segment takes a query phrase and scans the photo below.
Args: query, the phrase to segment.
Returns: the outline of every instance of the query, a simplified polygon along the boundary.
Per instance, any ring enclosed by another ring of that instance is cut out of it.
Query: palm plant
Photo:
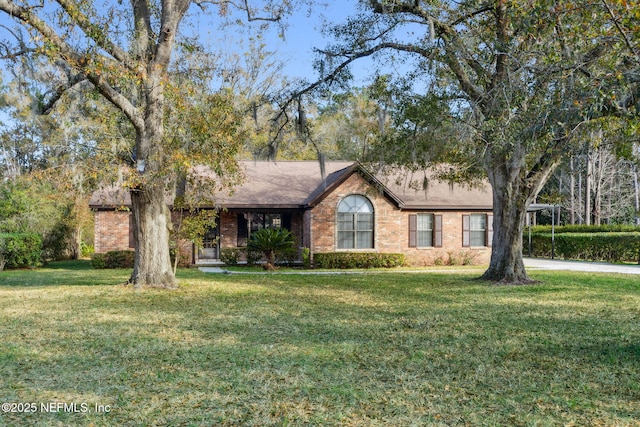
[[[292,248],[295,242],[295,239],[289,230],[282,228],[265,228],[251,234],[251,237],[248,243],[248,249],[251,250],[262,252],[269,266],[273,267],[277,253],[284,250]]]

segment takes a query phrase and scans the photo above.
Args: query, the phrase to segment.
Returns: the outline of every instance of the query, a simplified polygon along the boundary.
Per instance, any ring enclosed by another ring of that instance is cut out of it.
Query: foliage
[[[84,257],[89,257],[94,253],[94,249],[95,250],[93,245],[90,245],[83,242],[83,244],[81,246],[81,257],[86,258]]]
[[[299,248],[294,244],[278,252],[275,261],[278,265],[279,264],[287,266],[292,266],[299,261]]]
[[[236,266],[242,261],[246,261],[246,264],[250,266],[254,265],[263,259],[264,254],[263,251],[247,247],[238,247],[236,248],[222,248],[220,251],[220,260],[229,266]],[[274,262],[282,261],[286,263],[290,263],[296,259],[297,252],[293,246],[291,247],[276,251],[277,256],[274,260]]]
[[[629,224],[638,223],[640,213],[636,206],[637,194],[640,189],[637,185],[638,179],[638,165],[640,160],[638,148],[628,143],[629,135],[625,129],[621,129],[621,124],[603,123],[600,128],[592,132],[587,132],[579,138],[584,141],[583,148],[560,165],[538,196],[537,201],[541,203],[552,203],[561,207],[563,223],[574,224],[591,224],[612,223]],[[542,220],[550,221],[550,215],[546,215]],[[630,151],[626,153],[620,152],[624,148]]]
[[[591,261],[622,262],[640,262],[640,232],[604,232],[593,231],[585,233],[573,232],[562,232],[554,235],[555,255],[565,259],[575,259]],[[537,232],[531,234],[532,250],[532,256],[550,257],[552,253],[552,235],[547,232]]]
[[[31,233],[0,233],[0,265],[7,268],[14,268],[35,267],[40,264],[42,255],[42,239],[39,234]]]
[[[614,225],[565,225],[552,227],[551,225],[535,226],[531,227],[531,231],[533,234],[542,233],[551,233],[553,227],[555,232],[560,234],[569,233],[601,233],[636,232],[640,232],[640,226],[627,225],[621,224],[616,224]]]
[[[55,191],[47,182],[40,183],[27,179],[18,179],[0,183],[0,231],[7,232],[24,232],[31,231],[30,227],[41,232],[45,232],[52,228],[59,217],[58,207],[55,198]]]
[[[91,264],[94,269],[106,269],[106,263],[105,259],[106,257],[106,253],[93,253],[91,256]]]
[[[7,262],[5,253],[6,249],[6,243],[4,238],[2,234],[0,234],[0,271],[4,270],[6,263]]]
[[[263,228],[251,234],[247,247],[247,250],[252,251],[258,251],[262,253],[269,264],[274,265],[277,257],[294,247],[295,243],[295,239],[289,230],[282,228]]]
[[[222,248],[220,251],[220,259],[225,265],[232,266],[238,265],[241,256],[244,251],[244,248]]]
[[[302,250],[302,254],[303,266],[305,269],[309,269],[311,266],[311,262],[310,249],[306,247],[305,246]]]
[[[259,250],[255,250],[248,247],[243,250],[246,255],[246,259],[247,265],[254,265],[260,261],[263,257],[263,252]]]
[[[582,146],[581,134],[600,126],[612,116],[625,117],[635,114],[638,83],[634,76],[640,68],[633,43],[620,36],[618,17],[627,16],[622,2],[616,3],[616,13],[610,13],[606,1],[589,3],[570,1],[561,3],[544,0],[527,2],[371,1],[362,4],[361,13],[328,30],[337,41],[321,52],[320,65],[330,65],[317,82],[300,91],[297,95],[316,89],[326,90],[333,82],[348,73],[348,67],[360,58],[374,56],[379,62],[392,61],[410,69],[396,86],[407,90],[390,90],[397,101],[394,111],[394,128],[387,135],[389,150],[379,149],[380,155],[389,154],[385,161],[419,168],[434,162],[459,163],[459,168],[452,168],[453,178],[468,179],[481,169],[493,188],[495,230],[491,261],[484,278],[503,282],[522,283],[529,280],[522,261],[520,242],[527,208],[562,159]]]
[[[80,256],[80,246],[82,240],[88,240],[93,223],[85,198],[74,196],[60,188],[55,181],[42,180],[39,174],[34,173],[30,175],[22,175],[9,182],[0,183],[0,231],[9,232],[22,232],[37,233],[43,236],[43,258],[50,259],[76,258]]]
[[[166,207],[165,193],[185,178],[192,178],[192,185],[198,180],[184,172],[197,166],[207,166],[217,175],[218,183],[235,183],[235,155],[242,140],[240,114],[227,90],[209,84],[217,72],[221,49],[215,44],[198,43],[197,38],[183,28],[192,0],[180,0],[165,2],[133,2],[126,7],[120,2],[93,3],[81,1],[40,3],[8,0],[0,2],[0,12],[14,19],[19,29],[0,28],[8,37],[3,38],[3,58],[19,59],[29,57],[48,71],[37,75],[25,73],[27,81],[35,80],[43,90],[34,92],[33,106],[36,113],[51,113],[58,105],[78,101],[97,111],[105,102],[111,105],[104,127],[117,137],[78,139],[94,151],[108,154],[102,166],[116,175],[110,183],[130,191],[133,210],[136,216],[136,264],[130,280],[138,287],[153,286],[174,288],[176,275],[171,266],[169,240],[170,213]],[[211,29],[221,29],[226,24],[242,21],[238,13],[245,13],[247,19],[265,23],[278,21],[293,9],[292,1],[267,2],[256,9],[251,2],[218,2],[219,14],[208,14]]]
[[[532,271],[545,284],[517,287],[492,286],[473,279],[476,275],[393,272],[340,275],[211,275],[193,269],[177,271],[182,287],[171,294],[152,288],[137,293],[121,285],[131,273],[125,270],[93,270],[84,262],[65,262],[30,271],[8,271],[0,274],[0,358],[0,381],[6,402],[84,402],[111,406],[111,412],[3,413],[2,423],[13,426],[132,426],[149,424],[179,426],[198,425],[350,425],[439,426],[576,425],[635,426],[640,415],[637,399],[640,375],[636,365],[640,354],[637,319],[640,290],[635,276]]]
[[[477,253],[471,250],[465,250],[461,251],[447,251],[448,259],[446,265],[456,266],[457,265],[473,265],[478,255]],[[434,264],[444,265],[444,258],[434,259]]]
[[[181,242],[192,242],[196,248],[203,248],[203,240],[208,230],[214,228],[216,223],[217,211],[212,209],[200,209],[186,208],[179,202],[180,198],[177,197],[174,206],[174,213],[176,209],[173,228],[171,231],[171,238],[172,254],[174,265],[174,275],[179,263],[185,263],[184,259],[185,255],[181,253],[180,248]]]
[[[91,258],[91,263],[94,269],[130,269],[134,267],[134,262],[135,252],[130,250],[119,250],[115,251],[111,251],[104,253],[94,253]]]
[[[333,253],[317,253],[313,255],[313,263],[315,268],[345,269],[362,268],[390,268],[399,267],[405,264],[405,259],[404,254],[382,253],[360,252],[337,252]]]

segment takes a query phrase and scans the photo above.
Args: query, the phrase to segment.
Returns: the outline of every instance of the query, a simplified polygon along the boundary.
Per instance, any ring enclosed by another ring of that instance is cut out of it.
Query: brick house
[[[263,227],[285,227],[292,232],[301,248],[308,248],[311,255],[326,252],[353,251],[403,253],[411,265],[430,265],[441,262],[487,263],[489,259],[492,236],[492,197],[488,185],[473,188],[427,179],[427,185],[421,185],[425,179],[422,175],[418,186],[408,175],[386,176],[372,174],[359,163],[339,161],[325,162],[323,179],[319,162],[303,161],[259,162],[243,161],[244,181],[230,194],[216,195],[216,205],[201,207],[218,210],[217,226],[207,234],[204,249],[196,249],[192,243],[182,244],[181,249],[193,264],[212,263],[220,260],[220,249],[245,247],[251,233]],[[93,194],[90,204],[95,213],[95,252],[132,248],[133,244],[128,193],[102,190]]]

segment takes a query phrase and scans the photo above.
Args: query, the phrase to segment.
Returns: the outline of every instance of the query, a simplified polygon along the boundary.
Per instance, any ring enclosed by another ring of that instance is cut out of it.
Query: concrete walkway
[[[272,275],[270,274],[291,275],[328,275],[351,274],[363,274],[373,272],[380,272],[380,270],[371,271],[363,270],[350,270],[346,269],[326,270],[319,271],[311,270],[283,271],[259,271],[255,270],[251,271],[243,271],[235,270],[231,271],[220,267],[198,267],[199,270],[205,273],[241,274],[265,274]],[[388,272],[398,272],[391,269]]]
[[[540,269],[541,270],[553,270],[576,271],[588,272],[611,273],[634,274],[640,274],[640,265],[622,265],[596,262],[576,261],[555,260],[538,258],[528,258],[524,257],[524,263],[526,268],[532,270]]]
[[[556,260],[537,258],[526,258],[525,256],[524,261],[525,267],[529,270],[556,270],[590,272],[631,274],[640,275],[640,265],[622,265],[596,262],[574,261]],[[369,272],[362,270],[334,270],[326,271],[303,270],[295,271],[279,272],[275,274],[307,274],[324,275],[347,274],[361,274]],[[207,273],[238,274],[274,274],[273,272],[251,271],[231,271],[218,267],[199,267],[200,271]],[[438,270],[424,269],[409,271],[407,270],[401,271],[405,273],[421,273],[452,272],[452,268]],[[389,270],[388,272],[395,273],[399,271]],[[374,272],[381,272],[377,270]]]

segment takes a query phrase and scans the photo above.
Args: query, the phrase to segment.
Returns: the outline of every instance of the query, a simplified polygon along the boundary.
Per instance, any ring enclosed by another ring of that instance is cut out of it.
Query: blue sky
[[[316,2],[312,8],[305,6],[300,7],[294,15],[286,18],[287,27],[283,38],[278,36],[279,32],[276,25],[272,25],[270,30],[264,33],[264,40],[267,45],[267,49],[277,52],[279,58],[286,64],[284,72],[290,80],[305,79],[309,81],[314,81],[319,77],[313,67],[314,56],[313,48],[324,48],[329,42],[321,33],[321,27],[324,20],[334,23],[342,23],[350,16],[356,13],[358,0],[343,0],[339,2],[331,2],[327,0],[325,6],[321,5],[322,1]],[[259,24],[246,25],[244,35],[239,27],[228,27],[226,35],[222,35],[216,27],[219,22],[218,12],[216,8],[212,8],[205,14],[194,6],[183,24],[195,26],[189,28],[181,27],[186,31],[193,31],[197,32],[201,41],[211,40],[213,51],[223,49],[243,55],[247,50],[247,40],[252,27],[257,34],[256,28]],[[375,73],[379,65],[368,59],[361,59],[352,65],[351,69],[355,76],[354,84],[361,86],[367,84]],[[5,24],[11,27],[15,25],[6,15],[0,13],[0,25]],[[4,35],[4,31],[0,31],[0,37]]]
[[[286,63],[285,72],[288,77],[313,81],[319,77],[313,67],[313,63],[316,58],[313,48],[325,48],[331,41],[322,34],[321,28],[324,21],[335,24],[344,22],[349,16],[353,16],[356,12],[357,0],[343,0],[338,4],[316,5],[310,13],[306,7],[298,11],[292,16],[287,18],[287,27],[282,38],[278,36],[279,32],[275,26],[262,34],[269,50],[277,52],[282,61]],[[363,58],[353,64],[351,70],[354,75],[354,82],[357,86],[366,84],[375,73],[379,66],[369,59]],[[247,35],[236,35],[239,41],[246,39]],[[242,50],[241,46],[233,44],[237,49]],[[258,24],[252,27],[257,28]]]

